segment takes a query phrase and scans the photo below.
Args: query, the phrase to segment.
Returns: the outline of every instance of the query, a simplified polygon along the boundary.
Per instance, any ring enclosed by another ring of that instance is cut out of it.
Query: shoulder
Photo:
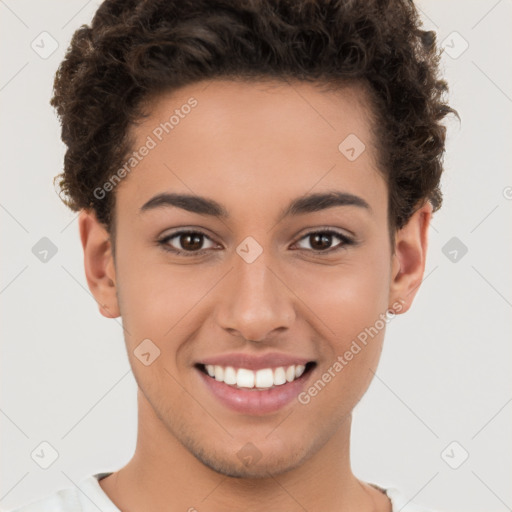
[[[70,488],[68,489],[61,489],[53,493],[32,501],[15,509],[10,510],[9,512],[66,512],[70,511],[77,512],[83,512],[79,502],[76,489]]]
[[[386,494],[390,501],[392,506],[392,512],[439,512],[416,504],[394,485],[380,485],[373,483],[368,483]]]
[[[97,512],[99,508],[103,512],[121,512],[110,500],[99,485],[98,479],[109,473],[98,473],[84,478],[74,487],[60,489],[52,493],[27,503],[17,508],[6,512]]]

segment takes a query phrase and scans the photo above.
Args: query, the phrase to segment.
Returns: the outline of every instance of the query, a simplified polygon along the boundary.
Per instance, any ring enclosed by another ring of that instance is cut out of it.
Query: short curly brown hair
[[[62,125],[62,140],[67,145],[63,173],[58,175],[62,201],[74,211],[91,208],[113,237],[115,231],[114,192],[99,200],[92,192],[123,166],[128,154],[133,151],[130,126],[146,115],[141,108],[147,99],[195,82],[218,77],[247,80],[268,79],[309,81],[336,87],[355,82],[370,91],[373,125],[381,172],[388,186],[388,224],[394,241],[394,231],[404,226],[417,207],[429,199],[435,212],[442,204],[442,195],[439,187],[443,166],[446,128],[440,122],[447,113],[459,114],[445,103],[446,81],[439,78],[440,53],[434,32],[422,30],[419,13],[410,0],[133,0],[105,0],[99,7],[90,25],[82,25],[74,34],[66,54],[55,75],[54,95],[50,102],[56,109]]]

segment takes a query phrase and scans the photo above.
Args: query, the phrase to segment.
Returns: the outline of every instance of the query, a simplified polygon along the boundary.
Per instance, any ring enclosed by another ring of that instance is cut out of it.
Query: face
[[[387,220],[387,187],[379,171],[363,94],[357,87],[328,93],[310,84],[211,82],[191,85],[153,101],[149,117],[133,128],[136,150],[145,145],[150,149],[116,188],[116,259],[107,258],[106,273],[112,280],[110,289],[88,271],[89,282],[105,316],[122,316],[128,355],[148,416],[206,466],[230,476],[257,476],[280,473],[298,466],[334,442],[369,385],[380,356],[388,311],[393,304],[397,313],[406,311],[411,298],[405,294],[421,277],[422,261],[414,278],[397,282],[400,252],[392,257]],[[197,201],[161,196],[175,194],[203,198]],[[81,218],[83,244],[87,223]]]

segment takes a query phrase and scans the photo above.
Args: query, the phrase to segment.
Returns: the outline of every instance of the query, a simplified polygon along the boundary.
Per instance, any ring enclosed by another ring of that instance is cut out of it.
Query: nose
[[[222,328],[235,336],[248,340],[261,343],[270,338],[277,332],[289,329],[293,322],[296,314],[293,301],[295,296],[287,283],[284,274],[267,259],[265,251],[254,262],[248,263],[241,258],[235,262],[235,266],[221,290],[217,307],[217,321]]]

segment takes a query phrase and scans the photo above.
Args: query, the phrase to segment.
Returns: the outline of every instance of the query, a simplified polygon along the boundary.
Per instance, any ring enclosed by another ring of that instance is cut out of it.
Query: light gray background
[[[352,461],[355,474],[364,480],[400,488],[412,501],[443,511],[504,511],[512,507],[511,365],[512,251],[511,234],[512,185],[510,143],[511,139],[512,86],[510,21],[512,17],[512,0],[490,1],[420,1],[425,27],[436,30],[439,41],[445,40],[453,57],[443,56],[443,71],[451,87],[450,102],[459,112],[463,122],[448,121],[449,135],[443,189],[446,203],[433,219],[425,279],[410,311],[389,323],[381,363],[369,391],[356,408],[353,427]],[[75,29],[91,20],[99,1],[39,2],[0,0],[1,67],[0,72],[1,144],[0,216],[2,233],[0,292],[2,357],[0,508],[9,509],[62,487],[69,487],[93,472],[117,470],[131,458],[136,438],[136,385],[126,356],[120,320],[102,318],[86,284],[76,216],[61,203],[52,185],[52,178],[61,171],[65,147],[60,140],[60,127],[49,101],[55,72]],[[43,440],[51,444],[60,456],[48,469],[42,469],[30,456]],[[56,51],[44,60],[30,46],[45,30],[59,43]],[[40,238],[49,237],[59,251],[44,264],[31,251]],[[443,252],[443,247],[454,236],[468,247],[468,252],[454,263]],[[470,457],[456,470],[445,462],[457,463],[464,448]],[[453,440],[461,444],[443,458],[440,454]],[[464,42],[452,32],[457,31],[470,46],[460,55]]]

